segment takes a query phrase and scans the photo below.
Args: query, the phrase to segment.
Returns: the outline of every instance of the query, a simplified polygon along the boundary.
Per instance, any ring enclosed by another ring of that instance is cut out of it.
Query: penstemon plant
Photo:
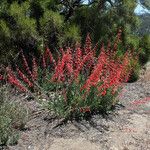
[[[97,45],[93,47],[92,46],[91,40],[89,35],[87,36],[84,48],[82,48],[78,45],[74,49],[70,48],[62,49],[62,47],[59,51],[60,53],[55,60],[49,48],[46,49],[40,60],[37,61],[33,55],[32,64],[31,70],[22,51],[21,53],[23,61],[23,66],[22,71],[17,66],[15,74],[11,69],[7,69],[7,78],[8,82],[14,85],[24,92],[31,91],[35,93],[36,91],[40,91],[40,93],[48,95],[47,100],[47,106],[49,110],[54,112],[58,115],[66,118],[71,117],[84,116],[99,112],[103,113],[109,110],[115,105],[117,101],[117,97],[122,87],[124,82],[127,82],[131,74],[132,69],[134,65],[131,62],[131,60],[135,62],[134,59],[134,54],[132,51],[128,50],[123,54],[119,58],[117,48],[121,35],[120,29],[116,40],[113,46],[111,46],[109,41],[106,50],[103,44],[101,48],[98,56],[96,55],[97,51]],[[55,93],[52,99],[50,95],[51,91]]]

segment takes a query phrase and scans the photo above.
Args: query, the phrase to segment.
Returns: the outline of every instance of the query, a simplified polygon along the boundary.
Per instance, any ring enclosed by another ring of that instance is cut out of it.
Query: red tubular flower
[[[83,112],[83,108],[81,106],[80,110],[81,114]]]
[[[24,68],[30,77],[32,78],[32,74],[30,70],[26,59],[23,53],[23,51],[21,51],[22,58],[23,60],[23,64]]]
[[[91,111],[90,107],[86,107],[85,110],[85,112],[91,112]]]
[[[6,70],[8,75],[12,77],[12,78],[16,78],[13,72],[10,67],[7,67]]]
[[[46,69],[46,65],[45,56],[43,54],[42,59],[42,65],[43,69]]]
[[[62,78],[63,80],[65,76],[66,78],[66,75],[70,77],[72,77],[73,73],[73,63],[72,52],[70,48],[68,48],[65,54],[64,52],[61,60],[59,59],[58,63],[55,68],[55,72],[52,78],[52,81],[56,80],[56,79],[60,81],[62,81]]]
[[[86,82],[83,86],[82,89],[86,89],[89,90],[91,86],[96,86],[99,81],[101,75],[103,70],[103,67],[107,60],[107,55],[105,55],[105,52],[101,51],[100,55],[99,56],[97,64],[94,69],[92,73],[89,77]]]
[[[67,51],[65,61],[67,73],[69,76],[72,76],[73,72],[73,63],[72,52],[70,48],[68,48]]]
[[[78,47],[75,52],[74,63],[74,68],[77,69],[79,64],[81,63],[82,59],[82,52],[80,47]]]
[[[64,52],[63,48],[58,49],[60,50],[61,55],[65,54],[64,53]]]
[[[80,47],[77,47],[76,52],[75,50],[74,65],[74,78],[76,81],[80,72],[83,68],[83,67],[87,70],[91,71],[92,66],[93,67],[95,60],[94,54],[96,49],[97,49],[97,46],[95,46],[93,50],[91,50],[91,46],[90,41],[88,44],[88,40],[89,41],[91,40],[88,38],[91,38],[87,36],[87,41],[86,48],[90,50],[88,51],[90,52],[86,51],[85,55],[82,55],[82,51]]]
[[[57,64],[55,68],[55,72],[54,75],[53,75],[51,80],[54,81],[56,80],[61,81],[61,78],[64,77],[64,70],[65,64],[66,54],[64,54],[61,60],[59,59]]]
[[[92,51],[93,51],[93,57],[95,57],[96,51],[98,48],[98,43],[96,43],[96,44]]]
[[[82,60],[80,62],[77,67],[74,71],[74,79],[78,79],[76,78],[78,77],[81,70],[83,69],[84,65],[90,61],[92,57],[92,53],[90,51],[88,54],[84,55]],[[91,66],[90,63],[89,65]],[[88,68],[89,68],[89,67],[88,66]]]
[[[81,113],[90,112],[91,112],[91,111],[90,107],[86,106],[88,107],[81,107],[80,110]]]
[[[13,71],[8,67],[6,68],[7,74],[7,79],[9,83],[15,86],[20,90],[24,92],[27,92],[27,90],[19,81],[13,73]]]
[[[92,51],[88,53],[88,55],[87,60],[86,58],[84,63],[85,65],[85,69],[89,71],[91,71],[91,69],[93,69],[95,58]]]
[[[90,51],[91,53],[91,41],[90,34],[87,34],[85,46],[85,47],[84,51],[85,49],[85,55],[89,53]]]
[[[131,104],[136,105],[141,105],[149,102],[150,101],[150,97],[146,97],[146,98],[140,100],[136,100],[132,102],[131,103]]]
[[[33,85],[27,77],[20,71],[18,67],[16,67],[17,72],[20,78],[21,79],[26,83],[27,83],[29,87],[32,87]]]
[[[71,59],[70,57],[68,62],[66,62],[66,66],[67,72],[69,76],[72,76],[73,70],[73,64],[71,60]]]
[[[113,94],[111,95],[114,95],[118,89],[119,87],[118,86],[114,86],[111,93]]]
[[[74,78],[77,79],[77,76],[78,78],[80,72],[83,68],[86,63],[88,63],[88,61],[90,61],[92,57],[92,53],[91,52],[87,53],[83,56],[82,57],[82,52],[80,48],[78,48],[75,54],[76,54],[75,61],[75,67],[74,74]]]
[[[105,90],[113,86],[119,86],[120,85],[120,81],[119,81],[121,73],[121,67],[120,69],[118,65],[117,67],[118,67],[117,69],[115,65],[117,64],[113,64],[113,66],[110,66],[113,68],[109,69],[109,74],[108,78],[105,79],[103,85],[103,89],[105,89]],[[100,91],[102,87],[99,87],[99,89]]]
[[[45,62],[49,56],[49,62],[54,64],[55,66],[56,64],[55,59],[54,59],[52,54],[49,48],[46,48],[45,57]],[[62,49],[62,51],[63,51],[63,50]]]
[[[101,91],[101,95],[104,96],[105,96],[107,92],[106,91],[105,89],[102,93]]]
[[[33,55],[32,64],[32,72],[33,80],[37,80],[38,76],[38,67],[36,61],[36,59]]]
[[[109,75],[107,79],[106,77],[103,81],[103,85],[99,86],[98,89],[99,90],[101,91],[102,89],[105,90],[111,87],[113,87],[113,89],[112,93],[114,94],[117,89],[121,86],[123,81],[128,79],[128,77],[130,74],[128,69],[127,68],[129,63],[128,58],[129,60],[128,53],[129,52],[126,52],[123,58],[123,60],[118,60],[120,59],[113,61],[115,60],[110,60],[106,67]],[[103,74],[106,75],[106,73]]]
[[[90,59],[91,61],[92,55],[94,53],[90,52],[88,54],[83,56],[83,64],[87,63]]]
[[[80,62],[78,65],[77,69],[74,70],[74,79],[76,80],[78,77],[80,73],[80,71],[81,71],[83,66],[83,62]]]
[[[0,81],[4,79],[3,77],[4,76],[0,74]]]
[[[47,47],[46,50],[45,49],[43,56],[44,54],[45,61],[46,61],[48,57],[49,49]]]

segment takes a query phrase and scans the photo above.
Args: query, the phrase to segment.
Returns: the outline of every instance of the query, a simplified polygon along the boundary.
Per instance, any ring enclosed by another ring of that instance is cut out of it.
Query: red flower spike
[[[45,61],[47,61],[49,50],[47,47],[45,51],[44,50],[44,55]]]
[[[90,112],[91,112],[90,107],[81,107],[80,110],[81,113]]]
[[[85,64],[89,62],[92,58],[92,54],[90,51],[88,54],[83,56],[83,58],[80,63],[79,63],[77,67],[74,71],[74,77],[76,80],[80,72],[83,68]],[[90,68],[91,64],[90,62],[87,67]]]
[[[26,59],[24,55],[22,50],[21,49],[21,53],[23,61],[23,65],[25,70],[32,79],[32,74],[30,70]]]
[[[16,67],[17,72],[20,78],[21,79],[26,83],[27,83],[29,87],[32,87],[33,85],[27,77],[20,71],[18,67]]]
[[[43,54],[42,61],[42,65],[43,69],[46,69],[46,63],[45,56]]]
[[[64,53],[64,52],[63,48],[58,49],[60,50],[61,55],[65,54]]]
[[[54,64],[55,67],[56,64],[55,59],[54,59],[52,54],[49,48],[46,48],[46,55],[45,59],[46,57],[45,62],[49,56],[49,62]]]
[[[75,52],[74,63],[74,68],[77,69],[79,64],[81,63],[82,59],[82,52],[80,47],[78,47]]]
[[[80,110],[81,114],[83,112],[83,108],[81,106]]]
[[[72,76],[73,72],[73,63],[72,52],[70,48],[67,49],[67,55],[66,53],[67,57],[65,64],[66,62],[66,69],[68,73],[69,76]]]
[[[94,57],[98,48],[98,43],[96,43],[96,44],[92,51],[93,51],[93,57]]]
[[[65,62],[66,58],[66,54],[64,54],[61,61],[60,59],[59,59],[57,64],[55,68],[55,72],[53,76],[52,77],[52,81],[59,80],[57,81],[61,81],[61,77],[65,76],[63,75],[64,73]]]
[[[63,78],[64,80],[64,72],[67,71],[67,75],[71,77],[73,73],[73,63],[72,52],[70,48],[68,48],[66,52],[66,53],[63,54],[62,59],[57,62],[59,62],[55,68],[55,73],[52,78],[53,81],[57,79],[61,81],[62,81]]]
[[[2,77],[4,76],[0,74],[0,80],[1,82],[4,78]]]
[[[37,80],[38,76],[38,67],[36,61],[36,59],[33,55],[32,64],[32,72],[33,80]]]
[[[90,34],[88,33],[86,38],[85,49],[85,54],[89,54],[87,53],[91,52],[91,41]]]
[[[85,112],[91,112],[90,107],[86,107],[85,110]]]
[[[13,73],[13,71],[8,67],[6,68],[7,74],[7,79],[9,83],[17,87],[20,91],[27,92],[27,90],[19,81]]]
[[[102,73],[104,64],[106,63],[107,59],[107,57],[103,51],[101,51],[100,56],[99,56],[97,64],[92,73],[89,77],[86,82],[83,86],[82,89],[86,89],[89,90],[91,86],[96,86]]]

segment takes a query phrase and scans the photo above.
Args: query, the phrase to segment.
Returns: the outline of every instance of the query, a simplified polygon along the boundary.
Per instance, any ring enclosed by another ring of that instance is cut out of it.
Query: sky
[[[136,13],[134,14],[141,15],[146,13],[150,14],[150,10],[146,9],[139,1],[140,0],[138,0],[138,4],[134,11]],[[89,0],[84,0],[85,5],[88,1]]]
[[[142,5],[141,4],[139,1],[140,0],[138,0],[138,4],[134,11],[136,13],[134,14],[141,15],[146,13],[150,14],[150,10],[147,9]]]

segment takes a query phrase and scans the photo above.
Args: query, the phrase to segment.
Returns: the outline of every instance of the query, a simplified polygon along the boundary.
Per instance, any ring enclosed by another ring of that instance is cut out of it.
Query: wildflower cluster
[[[15,85],[23,91],[25,92],[27,87],[30,88],[34,88],[38,83],[39,79],[39,69],[44,72],[42,78],[48,86],[57,83],[57,86],[63,85],[59,91],[59,95],[57,100],[50,100],[49,104],[49,108],[59,114],[63,112],[64,113],[60,115],[68,115],[82,113],[90,113],[101,110],[107,111],[115,103],[118,92],[122,86],[122,82],[127,82],[130,76],[132,68],[130,64],[130,60],[133,59],[133,54],[128,49],[122,57],[117,57],[117,47],[120,40],[121,34],[121,30],[119,30],[116,41],[112,47],[109,41],[106,50],[103,44],[100,50],[100,54],[96,57],[96,52],[98,47],[97,45],[93,47],[91,41],[90,37],[88,34],[84,48],[82,48],[78,45],[74,48],[69,48],[64,49],[60,48],[58,57],[54,59],[54,58],[49,48],[47,48],[39,61],[33,56],[32,61],[32,65],[31,70],[22,51],[21,53],[23,60],[24,72],[26,72],[26,76],[17,66],[16,69],[18,76],[27,86],[25,87],[20,84],[18,78],[17,80],[10,69],[8,69],[8,80],[10,83]]]
[[[9,83],[15,86],[21,90],[21,91],[26,92],[27,90],[20,82],[14,74],[12,70],[8,67],[6,68],[7,74],[7,79]]]

